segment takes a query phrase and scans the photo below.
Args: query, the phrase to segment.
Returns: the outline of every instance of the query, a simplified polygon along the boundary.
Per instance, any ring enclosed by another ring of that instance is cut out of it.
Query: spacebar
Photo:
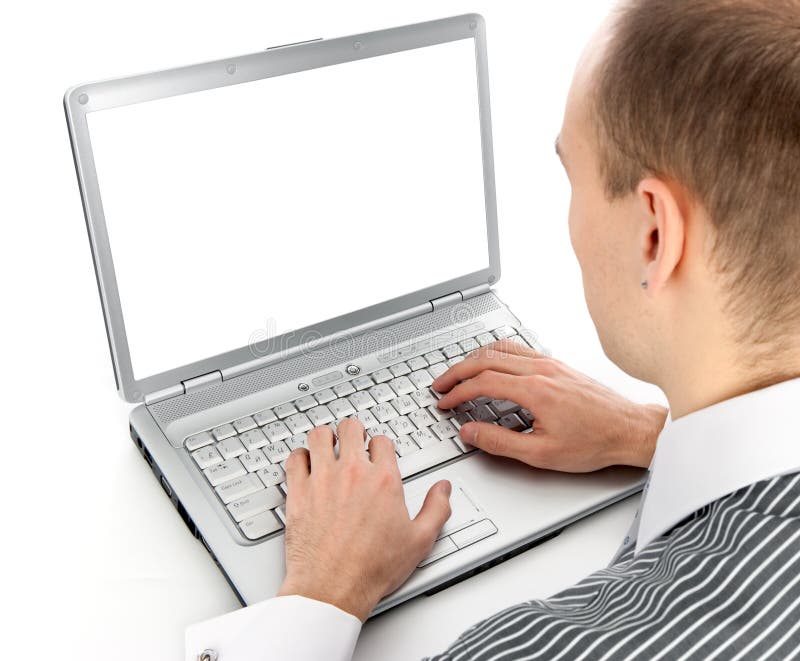
[[[462,454],[461,450],[449,439],[445,439],[405,456],[398,458],[398,464],[402,479],[437,465]]]

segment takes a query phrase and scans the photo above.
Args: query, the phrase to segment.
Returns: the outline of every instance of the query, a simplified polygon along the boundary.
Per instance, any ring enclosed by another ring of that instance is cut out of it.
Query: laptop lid
[[[156,393],[181,394],[188,382],[208,375],[223,377],[244,364],[253,369],[279,354],[321,338],[356,330],[411,310],[426,311],[433,299],[495,283],[500,275],[484,21],[477,15],[468,15],[330,40],[309,42],[218,61],[79,86],[67,90],[64,103],[119,393],[127,402],[142,401]]]

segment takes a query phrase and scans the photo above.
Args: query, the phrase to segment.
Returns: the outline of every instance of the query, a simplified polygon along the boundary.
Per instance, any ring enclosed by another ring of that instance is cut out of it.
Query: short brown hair
[[[776,338],[776,332],[797,334],[800,321],[800,49],[800,0],[627,0],[616,9],[609,43],[594,80],[591,110],[599,146],[602,177],[611,200],[632,193],[644,176],[653,174],[679,183],[705,208],[715,227],[714,262],[730,293],[725,307],[746,324],[739,339],[761,342]]]

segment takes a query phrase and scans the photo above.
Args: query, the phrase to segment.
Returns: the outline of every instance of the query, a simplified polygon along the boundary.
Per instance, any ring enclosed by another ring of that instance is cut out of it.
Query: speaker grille
[[[177,419],[241,398],[375,352],[387,347],[400,345],[415,338],[455,324],[468,324],[470,320],[501,307],[499,300],[490,292],[481,296],[371,332],[344,339],[336,343],[326,344],[323,349],[313,350],[299,354],[284,361],[218,383],[213,386],[151,405],[149,409],[160,424],[165,426]]]

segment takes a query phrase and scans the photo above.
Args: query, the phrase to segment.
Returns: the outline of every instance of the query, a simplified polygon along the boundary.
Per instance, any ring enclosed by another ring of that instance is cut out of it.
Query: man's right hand
[[[469,422],[460,429],[461,440],[489,453],[514,458],[535,467],[570,472],[588,472],[612,465],[649,466],[657,437],[665,422],[667,410],[661,406],[635,404],[564,364],[509,339],[478,349],[433,382],[433,389],[444,394],[438,403],[440,408],[449,409],[481,396],[510,400],[532,412],[535,417],[533,433],[524,434],[487,423]]]

